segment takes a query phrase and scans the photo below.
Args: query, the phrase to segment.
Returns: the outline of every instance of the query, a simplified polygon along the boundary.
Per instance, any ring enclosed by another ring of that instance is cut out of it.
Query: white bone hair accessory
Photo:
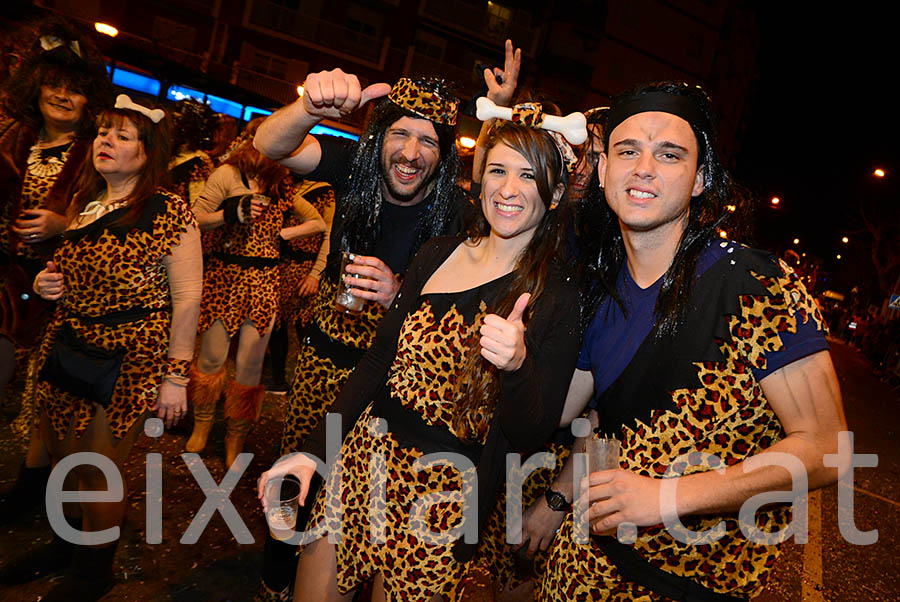
[[[164,110],[160,109],[149,109],[142,105],[133,102],[127,94],[121,94],[117,96],[114,108],[132,110],[140,113],[146,116],[154,123],[159,123],[166,115]]]
[[[553,115],[541,114],[539,122],[534,125],[546,130],[558,132],[563,135],[570,144],[575,145],[582,144],[587,139],[586,118],[582,113],[576,112],[563,117]],[[476,102],[476,115],[479,120],[484,121],[494,118],[498,118],[510,121],[518,121],[513,119],[513,108],[498,106],[487,97],[481,96]]]

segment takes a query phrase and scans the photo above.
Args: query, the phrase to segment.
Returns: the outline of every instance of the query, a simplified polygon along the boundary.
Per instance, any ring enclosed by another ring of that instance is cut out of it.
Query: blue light
[[[242,118],[244,122],[245,121],[249,122],[254,118],[258,116],[266,116],[272,114],[272,111],[256,107],[250,106],[245,106]]]
[[[351,133],[326,126],[320,125],[315,125],[310,131],[311,134],[319,134],[330,135],[349,139],[358,142],[359,136]]]
[[[144,93],[154,97],[158,96],[161,86],[160,81],[137,73],[120,68],[116,68],[113,72],[112,77],[112,84],[128,89]]]
[[[173,85],[167,90],[167,98],[174,101],[178,101],[187,98],[191,98],[200,102],[204,102],[204,93],[200,91],[183,86]]]
[[[218,113],[223,113],[239,119],[242,115],[242,105],[236,102],[223,98],[208,94],[207,95],[207,102],[212,110]]]

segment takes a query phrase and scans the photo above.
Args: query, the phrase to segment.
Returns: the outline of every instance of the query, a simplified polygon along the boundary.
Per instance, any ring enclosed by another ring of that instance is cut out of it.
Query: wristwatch
[[[545,493],[545,498],[548,506],[552,511],[565,512],[571,509],[572,505],[562,493],[548,488]]]

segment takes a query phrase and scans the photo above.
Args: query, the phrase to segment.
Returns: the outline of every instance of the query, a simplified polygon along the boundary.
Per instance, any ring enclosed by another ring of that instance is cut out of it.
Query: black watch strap
[[[566,512],[571,509],[572,505],[562,493],[548,488],[545,493],[545,499],[549,508],[552,510],[562,512]]]

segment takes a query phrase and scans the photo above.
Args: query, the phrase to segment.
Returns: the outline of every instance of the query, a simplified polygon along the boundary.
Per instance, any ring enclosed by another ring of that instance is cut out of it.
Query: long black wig
[[[743,190],[736,186],[715,149],[715,131],[711,125],[707,130],[690,123],[698,144],[698,169],[703,171],[704,188],[701,194],[691,199],[688,222],[670,266],[664,274],[655,309],[657,323],[656,337],[672,336],[684,322],[699,256],[704,248],[714,239],[733,212],[728,210],[728,205],[742,205]],[[609,294],[627,312],[616,291],[616,286],[621,269],[626,266],[626,253],[618,218],[608,205],[596,172],[591,181],[580,218],[581,234],[589,231],[592,235],[580,237],[581,267],[585,278],[584,321],[586,326],[601,299]],[[613,106],[622,100],[653,92],[661,92],[685,97],[693,101],[706,118],[707,125],[715,123],[711,100],[700,88],[679,82],[658,82],[637,87],[614,99]],[[604,146],[608,148],[610,133],[607,129],[604,133]]]
[[[397,105],[385,98],[372,111],[348,167],[348,184],[341,208],[343,225],[339,243],[341,249],[363,254],[371,254],[379,234],[380,215],[383,201],[381,190],[383,178],[381,156],[385,133],[392,124],[403,117],[422,118],[418,115]],[[455,142],[455,130],[453,126],[432,122],[439,141],[440,160],[430,184],[434,188],[424,201],[429,204],[416,227],[417,232],[410,258],[427,239],[446,233],[448,224],[454,214],[454,206],[461,192],[456,184],[459,160]],[[417,80],[419,86],[426,86],[441,97],[449,97],[450,93],[439,80]],[[339,265],[329,265],[328,270],[334,270],[334,278]]]

